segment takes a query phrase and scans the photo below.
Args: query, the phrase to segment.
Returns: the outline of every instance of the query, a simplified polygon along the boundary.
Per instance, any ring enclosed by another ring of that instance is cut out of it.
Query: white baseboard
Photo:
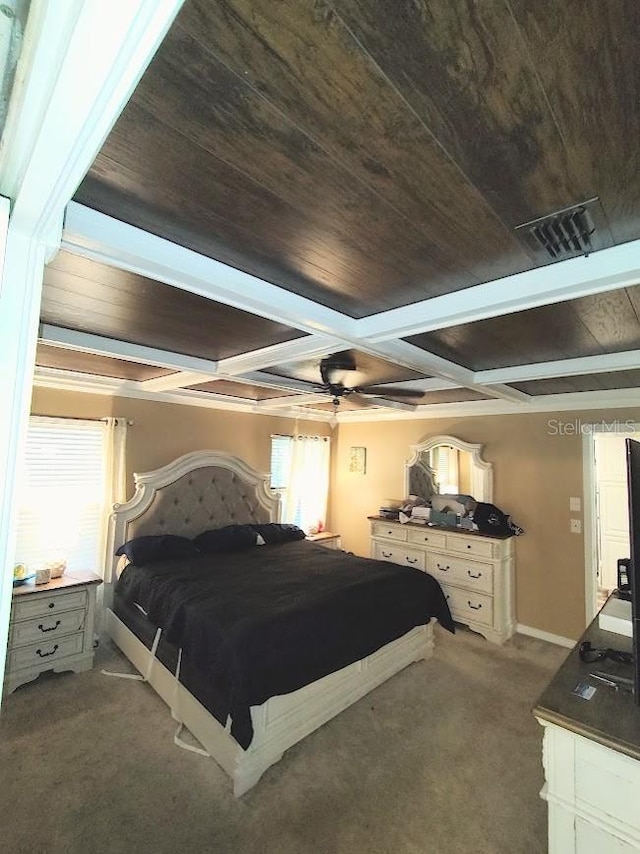
[[[521,624],[517,624],[516,629],[518,633],[540,639],[567,648],[573,648],[577,644],[575,640],[554,634]]]

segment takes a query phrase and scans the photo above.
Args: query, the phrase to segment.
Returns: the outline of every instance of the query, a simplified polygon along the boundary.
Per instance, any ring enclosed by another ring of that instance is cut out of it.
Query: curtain
[[[284,495],[283,520],[297,525],[306,531],[320,523],[324,526],[327,507],[329,480],[330,443],[328,437],[296,436],[293,441],[287,490]]]
[[[120,504],[126,502],[126,440],[128,423],[125,418],[109,417],[104,420],[105,426],[103,437],[103,463],[105,488],[103,522],[101,533],[102,574],[106,582],[111,581],[111,574],[113,555],[106,554],[109,521],[114,504]]]

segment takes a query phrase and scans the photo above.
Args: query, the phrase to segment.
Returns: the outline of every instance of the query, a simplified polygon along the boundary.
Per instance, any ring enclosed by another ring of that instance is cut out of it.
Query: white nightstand
[[[80,673],[93,667],[93,650],[96,590],[102,579],[90,572],[74,571],[43,585],[27,584],[13,588],[13,596],[5,678],[5,691],[10,693],[23,684],[33,680],[41,673],[48,670],[59,672],[70,670]]]
[[[338,534],[324,531],[322,532],[308,535],[307,539],[325,547],[325,548],[338,550],[341,549],[341,536]]]

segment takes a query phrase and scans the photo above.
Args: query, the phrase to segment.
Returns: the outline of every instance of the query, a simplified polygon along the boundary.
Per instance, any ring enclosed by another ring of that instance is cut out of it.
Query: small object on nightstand
[[[35,577],[35,584],[38,585],[47,584],[51,579],[51,571],[49,567],[45,566],[46,567],[36,570]]]

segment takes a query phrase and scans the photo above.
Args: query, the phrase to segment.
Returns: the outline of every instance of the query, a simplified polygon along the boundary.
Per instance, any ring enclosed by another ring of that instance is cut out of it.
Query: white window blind
[[[65,558],[69,569],[86,569],[96,571],[102,564],[101,548],[105,495],[104,439],[107,427],[104,422],[55,419],[32,417],[29,422],[25,458],[20,477],[16,561],[25,563],[31,572],[49,560]]]
[[[441,494],[457,494],[459,490],[458,482],[459,478],[458,465],[458,452],[455,448],[447,446],[440,446],[432,450],[432,467],[435,471],[436,479]]]
[[[271,436],[271,460],[270,464],[271,478],[271,488],[281,491],[287,487],[291,465],[291,458],[293,442],[293,436],[277,435]]]

